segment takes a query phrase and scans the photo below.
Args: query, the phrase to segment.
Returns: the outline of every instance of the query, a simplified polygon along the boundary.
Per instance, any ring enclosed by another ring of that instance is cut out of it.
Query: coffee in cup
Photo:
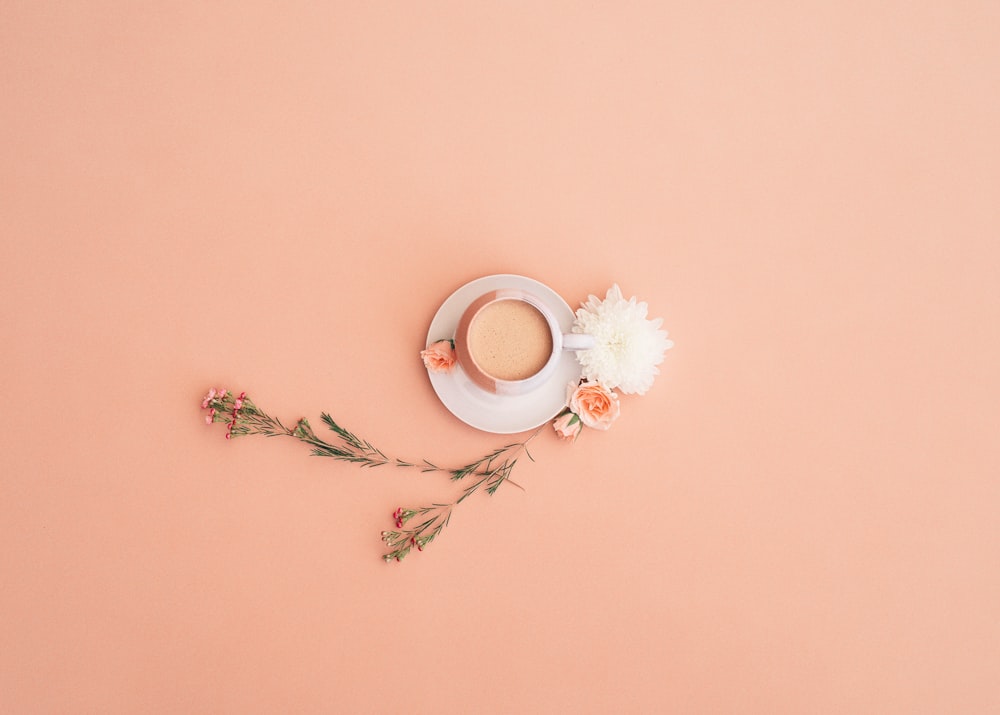
[[[524,300],[509,299],[494,301],[483,307],[471,322],[468,336],[469,352],[473,360],[482,371],[494,378],[509,381],[524,380],[536,374],[544,368],[552,352],[552,338],[549,326],[545,318],[534,306]]]

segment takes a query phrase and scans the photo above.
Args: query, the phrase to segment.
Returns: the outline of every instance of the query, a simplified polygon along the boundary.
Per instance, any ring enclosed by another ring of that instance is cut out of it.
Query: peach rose
[[[576,439],[579,435],[582,429],[582,423],[577,415],[571,412],[566,412],[555,419],[553,423],[553,427],[559,437],[563,439]]]
[[[450,372],[455,363],[455,352],[452,340],[440,340],[432,344],[420,353],[424,365],[429,371],[437,373],[445,373]]]
[[[572,391],[569,400],[569,409],[578,416],[585,426],[600,430],[607,430],[620,414],[620,405],[618,399],[618,395],[601,384],[586,382],[578,386],[570,386]]]

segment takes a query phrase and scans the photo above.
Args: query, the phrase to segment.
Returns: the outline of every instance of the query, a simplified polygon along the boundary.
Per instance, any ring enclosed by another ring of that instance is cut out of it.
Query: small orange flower
[[[420,353],[424,365],[429,371],[437,373],[447,373],[451,371],[454,366],[456,359],[454,347],[451,340],[441,340],[432,344]]]

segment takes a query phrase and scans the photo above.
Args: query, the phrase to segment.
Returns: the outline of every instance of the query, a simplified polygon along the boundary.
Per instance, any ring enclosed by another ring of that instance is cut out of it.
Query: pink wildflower
[[[210,389],[204,398],[202,402],[202,408],[207,410],[212,400],[216,397],[216,392],[215,388],[210,388]]]

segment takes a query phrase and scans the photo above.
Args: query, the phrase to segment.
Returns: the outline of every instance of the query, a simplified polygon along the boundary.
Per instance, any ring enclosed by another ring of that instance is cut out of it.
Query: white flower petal
[[[615,284],[608,291],[603,302],[592,294],[576,313],[573,332],[592,335],[597,343],[594,348],[576,352],[583,375],[589,381],[602,383],[610,389],[620,389],[623,394],[644,394],[651,386],[659,370],[655,367],[663,361],[665,351],[673,346],[673,342],[667,339],[667,332],[659,329],[663,318],[648,320],[648,304],[633,297],[625,301],[619,285]]]

